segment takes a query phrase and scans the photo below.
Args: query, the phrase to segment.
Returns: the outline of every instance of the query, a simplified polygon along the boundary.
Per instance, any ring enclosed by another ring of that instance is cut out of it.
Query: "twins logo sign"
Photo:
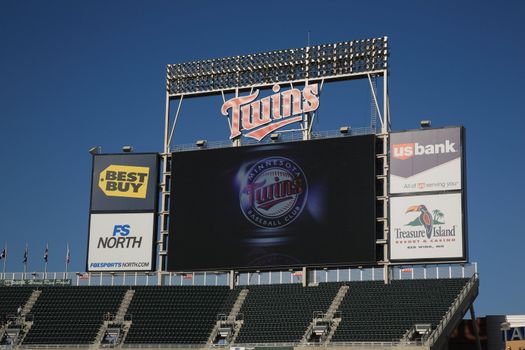
[[[244,215],[251,223],[262,228],[278,228],[286,226],[298,218],[303,210],[307,199],[308,189],[307,181],[304,173],[298,165],[289,159],[282,157],[269,157],[258,161],[244,174],[244,180],[241,186],[239,195],[241,209]]]

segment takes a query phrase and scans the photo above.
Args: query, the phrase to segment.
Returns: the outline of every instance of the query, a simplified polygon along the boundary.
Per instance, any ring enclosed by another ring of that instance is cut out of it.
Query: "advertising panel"
[[[156,211],[158,199],[158,170],[159,159],[157,154],[135,154],[106,154],[94,155],[93,160],[93,166],[91,198],[91,212],[138,211]]]
[[[525,340],[513,340],[509,341],[506,341],[505,344],[505,349],[508,350],[521,350],[525,349]]]
[[[462,190],[463,135],[463,128],[459,127],[419,130],[395,133],[390,135],[390,194],[396,194],[435,191]]]
[[[104,214],[91,214],[88,246],[87,271],[149,271],[154,269],[153,249],[155,224],[155,213],[106,213]]]
[[[344,263],[352,264],[375,263],[375,135],[340,138],[183,152],[173,153],[170,217],[170,232],[168,250],[168,270],[173,271],[188,271],[192,270],[314,265]]]
[[[449,194],[391,197],[390,212],[391,225],[390,230],[390,261],[403,261],[444,260],[450,261],[466,260],[462,204],[462,193],[450,193]]]
[[[510,327],[510,328],[503,331],[504,332],[504,336],[506,341],[516,341],[518,340],[525,341],[525,327]]]

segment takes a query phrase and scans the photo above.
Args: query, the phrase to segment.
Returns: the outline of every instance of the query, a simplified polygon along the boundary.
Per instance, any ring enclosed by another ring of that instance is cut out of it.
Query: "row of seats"
[[[42,292],[31,312],[34,316],[34,322],[31,329],[23,341],[24,344],[88,344],[94,341],[103,321],[104,314],[108,312],[116,314],[127,288],[125,287],[90,286],[92,287],[43,287]]]
[[[305,288],[297,284],[243,286],[231,290],[225,286],[158,286],[116,287],[102,286],[68,287],[40,287],[42,292],[31,312],[34,317],[34,324],[22,343],[27,344],[88,344],[93,343],[107,313],[116,313],[128,288],[133,288],[135,292],[127,312],[132,316],[132,324],[125,341],[129,344],[203,344],[207,341],[219,315],[228,315],[242,289],[249,289],[240,312],[243,316],[243,325],[236,340],[236,344],[299,342],[313,318],[315,312],[326,312],[341,286],[346,284],[349,289],[338,310],[341,317],[341,322],[331,342],[370,341],[387,341],[398,340],[416,323],[429,323],[435,328],[467,281],[466,279],[444,279],[440,280],[414,280],[394,281],[387,285],[380,281],[325,283]],[[33,291],[33,287],[0,287],[0,315],[15,314],[18,306],[25,304]]]
[[[416,323],[430,323],[435,328],[466,283],[468,279],[446,279],[442,280],[396,280],[387,285],[380,281],[373,281],[350,283],[348,292],[340,307],[340,311],[342,315],[342,320],[332,339],[333,342],[354,341],[385,341],[400,340],[406,332]]]
[[[18,308],[26,303],[33,291],[33,288],[27,287],[20,287],[0,287],[0,325],[3,324],[8,316],[16,315]]]
[[[133,316],[133,322],[126,339],[126,343],[133,344],[165,343],[182,344],[205,344],[215,324],[218,313],[229,313],[236,299],[237,292],[232,292],[227,286],[175,286],[173,287],[135,287],[135,294],[127,312]]]
[[[296,342],[300,341],[313,318],[314,312],[326,312],[339,289],[339,284],[322,284],[317,287],[304,288],[297,284],[285,284],[276,286],[272,285],[250,286],[246,287],[249,291],[246,299],[241,309],[244,317],[244,323],[237,339],[237,343],[250,343],[267,342]]]

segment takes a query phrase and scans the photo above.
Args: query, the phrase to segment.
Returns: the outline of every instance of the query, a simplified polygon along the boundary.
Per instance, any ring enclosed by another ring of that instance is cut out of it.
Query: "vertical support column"
[[[381,126],[381,134],[383,138],[383,153],[383,196],[384,200],[383,205],[383,241],[386,242],[383,247],[384,263],[384,283],[388,285],[390,277],[388,271],[389,273],[389,227],[389,196],[388,192],[389,184],[389,157],[388,159],[389,145],[390,117],[389,112],[388,89],[388,70],[384,70],[383,75],[383,122]]]
[[[233,147],[237,147],[241,146],[241,137],[243,136],[239,136],[232,140],[232,145]],[[239,87],[235,88],[235,97],[238,97],[239,95]],[[231,124],[230,122],[230,126],[231,128]],[[224,95],[223,96],[224,98]]]
[[[166,265],[167,258],[166,247],[168,234],[169,212],[169,183],[171,176],[170,132],[170,100],[169,93],[166,91],[165,110],[164,137],[164,141],[162,157],[162,177],[160,187],[161,195],[160,212],[159,210],[160,222],[159,235],[157,243],[158,258],[157,275],[158,273],[157,284],[162,286],[163,282],[162,272],[166,270],[167,266]]]
[[[308,282],[307,277],[307,269],[308,268],[304,267],[302,269],[302,286],[305,287],[306,287]]]
[[[309,140],[311,139],[310,126],[310,122],[311,112],[309,112],[304,114],[304,119],[302,123],[302,139],[305,140]],[[308,84],[308,80],[304,83],[307,85]]]
[[[481,350],[481,344],[479,334],[479,332],[476,320],[473,304],[471,304],[470,307],[470,312],[472,324],[472,328],[473,328],[476,341],[476,348],[477,350]]]
[[[377,219],[377,225],[382,226],[382,237],[379,238],[379,242],[377,242],[383,246],[383,259],[382,263],[383,267],[383,276],[385,284],[388,284],[390,279],[389,266],[389,222],[389,207],[388,184],[388,169],[389,165],[388,158],[388,132],[383,133],[384,125],[384,121],[383,119],[382,132],[379,137],[382,142],[382,148],[376,157],[382,162],[382,167],[383,171],[382,174],[377,175],[377,180],[382,182],[382,194],[376,198],[382,205],[383,210],[382,217]]]
[[[310,120],[311,114],[307,112],[304,116],[304,120],[302,124],[302,128],[303,140],[308,140],[311,138],[310,129]],[[310,49],[309,45],[306,49],[305,59],[306,73],[305,88],[308,84],[309,70]]]
[[[230,270],[229,275],[229,285],[230,289],[234,289],[235,285],[235,272],[234,270]]]

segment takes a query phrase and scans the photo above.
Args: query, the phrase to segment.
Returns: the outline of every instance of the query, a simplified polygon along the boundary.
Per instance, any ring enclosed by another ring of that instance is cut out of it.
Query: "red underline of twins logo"
[[[306,85],[302,91],[294,88],[286,91],[280,92],[280,86],[276,84],[271,88],[275,94],[256,100],[259,94],[259,89],[247,96],[233,98],[227,101],[222,105],[221,112],[223,115],[228,116],[231,109],[231,132],[230,139],[240,136],[244,130],[249,131],[243,136],[253,138],[259,141],[272,132],[287,125],[303,120],[303,114],[317,110],[319,106],[318,89],[318,84]]]

